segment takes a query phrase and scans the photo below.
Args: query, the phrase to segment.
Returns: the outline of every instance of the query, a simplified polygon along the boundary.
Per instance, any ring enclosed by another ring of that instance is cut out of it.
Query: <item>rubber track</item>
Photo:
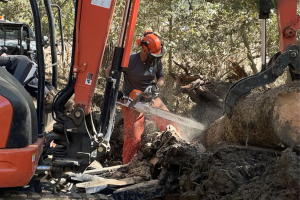
[[[7,191],[4,193],[0,193],[0,200],[4,200],[8,199],[13,200],[38,200],[36,199],[43,200],[61,200],[72,199],[80,200],[78,199],[85,200],[113,200],[112,198],[102,194],[96,194],[76,193],[72,193],[68,194],[60,193],[54,194],[44,193],[46,194],[32,192],[16,191]]]

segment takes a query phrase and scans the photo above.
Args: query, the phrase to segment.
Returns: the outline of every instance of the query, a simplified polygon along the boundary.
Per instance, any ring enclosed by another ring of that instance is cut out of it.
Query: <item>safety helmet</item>
[[[163,49],[163,45],[161,44],[160,37],[156,34],[154,33],[150,30],[146,30],[144,33],[144,37],[143,39],[139,38],[136,40],[136,44],[139,46],[143,46],[141,47],[148,53],[150,53],[155,56],[162,54]]]

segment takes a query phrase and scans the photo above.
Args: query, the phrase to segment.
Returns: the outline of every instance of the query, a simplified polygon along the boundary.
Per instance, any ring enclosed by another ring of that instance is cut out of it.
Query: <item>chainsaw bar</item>
[[[161,118],[166,119],[171,121],[182,125],[204,131],[206,127],[203,124],[187,118],[174,114],[168,111],[163,110],[158,108],[152,107],[148,104],[138,102],[132,107],[131,108],[139,112],[141,112],[145,114],[149,114],[157,116]],[[130,101],[129,101],[126,103],[124,103],[117,101],[117,103],[124,106],[129,107]]]

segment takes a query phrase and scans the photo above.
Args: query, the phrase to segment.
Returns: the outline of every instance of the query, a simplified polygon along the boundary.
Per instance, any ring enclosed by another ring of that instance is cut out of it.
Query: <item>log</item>
[[[279,86],[279,87],[258,93],[252,93],[245,97],[240,98],[237,102],[232,111],[232,118],[230,119],[226,116],[221,117],[206,130],[203,135],[195,139],[193,142],[201,142],[206,147],[215,147],[219,143],[223,141],[231,143],[271,148],[280,148],[289,146],[295,149],[299,149],[300,139],[300,86],[299,81],[294,81],[294,82]]]
[[[164,188],[163,186],[159,184],[158,180],[152,180],[150,181],[141,183],[130,186],[123,188],[121,188],[113,192],[112,197],[115,200],[133,199],[138,200],[151,199],[155,199],[161,197],[165,194]]]
[[[124,168],[128,165],[118,165],[116,166],[108,167],[99,169],[87,170],[83,173],[85,174],[96,175],[103,174],[103,173],[115,171],[122,168]]]
[[[139,177],[134,177],[132,178],[127,178],[119,180],[113,179],[106,179],[102,178],[98,180],[81,183],[77,183],[76,186],[78,188],[84,188],[86,192],[87,193],[91,194],[92,193],[96,193],[108,187],[108,186],[113,187],[118,187],[136,184],[141,182],[141,178]]]

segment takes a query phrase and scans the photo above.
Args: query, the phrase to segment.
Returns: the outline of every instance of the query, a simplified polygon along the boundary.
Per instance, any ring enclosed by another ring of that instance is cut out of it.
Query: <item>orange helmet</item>
[[[139,38],[137,39],[136,43],[138,46],[142,46],[145,51],[152,54],[161,54],[162,52],[162,45],[159,36],[151,31],[152,30],[148,30],[144,32],[144,37],[143,39]]]

